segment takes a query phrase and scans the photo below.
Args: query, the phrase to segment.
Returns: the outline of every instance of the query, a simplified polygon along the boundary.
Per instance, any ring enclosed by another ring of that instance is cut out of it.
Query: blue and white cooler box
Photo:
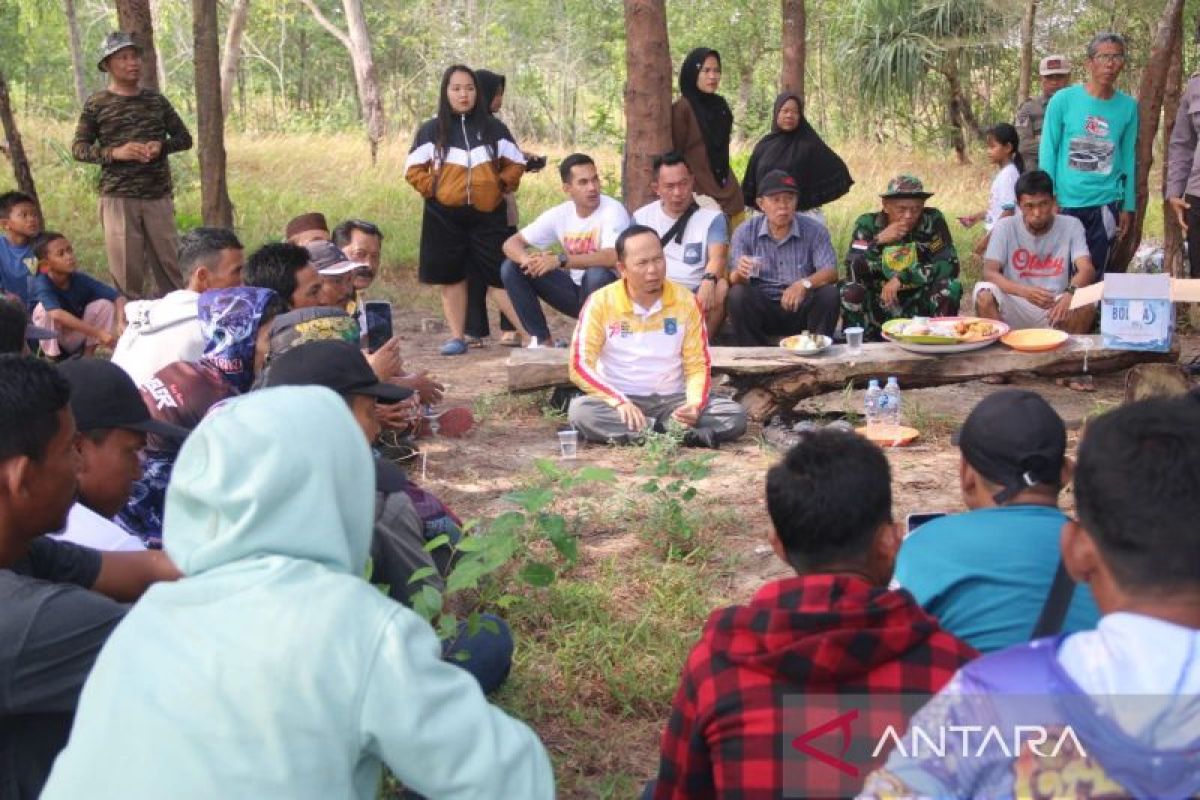
[[[1200,302],[1200,280],[1176,280],[1166,274],[1131,274],[1111,273],[1106,275],[1104,281],[1077,292],[1072,304],[1072,308],[1100,300],[1100,329],[1104,348],[1153,352],[1166,352],[1170,350],[1175,327],[1174,302]]]

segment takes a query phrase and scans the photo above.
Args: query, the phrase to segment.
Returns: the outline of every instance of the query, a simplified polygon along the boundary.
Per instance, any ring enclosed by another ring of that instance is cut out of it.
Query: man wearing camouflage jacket
[[[925,207],[925,200],[933,194],[925,191],[921,180],[910,175],[901,175],[891,180],[882,196],[882,210],[865,214],[857,218],[846,259],[847,275],[840,288],[844,327],[864,327],[866,340],[880,340],[882,324],[891,319],[918,316],[951,316],[957,314],[962,291],[959,275],[959,261],[946,220],[939,210]]]
[[[118,288],[129,298],[155,297],[184,286],[175,255],[178,246],[168,154],[192,148],[192,137],[181,119],[164,95],[138,86],[142,65],[141,52],[128,33],[118,32],[106,36],[98,68],[109,74],[109,85],[87,99],[77,125],[72,151],[75,160],[100,165],[100,213],[110,271]],[[151,284],[146,273],[151,273],[157,292]]]

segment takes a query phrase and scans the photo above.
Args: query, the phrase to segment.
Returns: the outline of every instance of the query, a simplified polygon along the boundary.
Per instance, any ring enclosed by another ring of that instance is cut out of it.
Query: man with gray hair
[[[169,364],[179,361],[196,361],[204,350],[205,341],[198,319],[197,305],[200,292],[242,286],[243,246],[233,232],[225,229],[200,227],[186,234],[180,241],[178,263],[187,288],[170,292],[161,299],[131,302],[126,306],[127,326],[116,346],[112,360],[126,371],[139,385]]]
[[[1086,62],[1087,82],[1057,91],[1047,106],[1039,152],[1039,166],[1051,176],[1062,213],[1075,217],[1083,223],[1091,259],[1099,277],[1104,275],[1113,241],[1128,234],[1136,205],[1135,188],[1135,148],[1138,130],[1138,110],[1136,101],[1115,87],[1126,60],[1126,45],[1123,37],[1115,33],[1099,33],[1088,44]]]

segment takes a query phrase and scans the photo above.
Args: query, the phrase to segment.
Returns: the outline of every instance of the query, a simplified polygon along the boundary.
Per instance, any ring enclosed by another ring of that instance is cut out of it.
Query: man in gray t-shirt
[[[1013,329],[1056,327],[1075,334],[1089,333],[1094,319],[1094,307],[1088,306],[1071,311],[1070,306],[1073,293],[1095,281],[1095,273],[1082,224],[1075,218],[1058,214],[1052,179],[1045,171],[1036,170],[1024,174],[1017,181],[1015,192],[1020,214],[999,220],[993,229],[984,258],[983,278],[974,287],[975,312],[978,316],[1005,321]]]

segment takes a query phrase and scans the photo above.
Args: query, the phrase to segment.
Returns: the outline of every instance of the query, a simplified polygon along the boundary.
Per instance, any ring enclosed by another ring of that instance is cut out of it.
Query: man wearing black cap
[[[748,220],[735,231],[730,249],[728,308],[733,335],[738,346],[763,346],[771,344],[770,336],[785,336],[806,331],[832,336],[838,320],[839,306],[837,260],[827,229],[811,217],[797,213],[798,188],[795,179],[782,170],[771,170],[762,179],[758,204],[763,213]]]
[[[444,575],[449,573],[451,549],[446,546],[426,551],[427,542],[443,534],[456,544],[462,533],[454,519],[435,497],[414,486],[394,464],[376,457],[376,510],[371,552],[373,582],[387,585],[391,598],[410,606],[415,593],[427,584],[440,592],[445,588]],[[343,396],[371,445],[381,430],[374,409],[375,402],[395,403],[411,395],[413,391],[379,380],[356,345],[338,339],[307,342],[287,351],[271,362],[265,377],[265,386],[321,385]],[[463,622],[458,636],[444,647],[448,653],[466,653],[467,658],[453,661],[476,677],[486,694],[500,687],[510,670],[513,647],[511,632],[503,621],[491,615],[483,615],[495,623],[497,632],[483,630],[469,636]],[[416,496],[424,508],[437,504],[445,513],[435,518],[424,519],[409,496]],[[414,571],[431,567],[434,571],[421,581],[409,582]]]
[[[62,363],[58,369],[71,386],[71,406],[78,432],[77,445],[80,456],[77,501],[71,510],[66,527],[57,538],[102,550],[140,550],[145,548],[138,538],[127,534],[111,520],[128,502],[134,483],[142,477],[140,453],[145,446],[147,433],[182,441],[188,432],[184,428],[153,419],[132,379],[119,367],[107,360],[79,359]]]
[[[0,799],[37,797],[58,751],[65,745],[82,686],[104,642],[126,612],[124,603],[134,601],[153,581],[177,578],[178,573],[162,552],[104,553],[47,538],[44,534],[63,525],[76,492],[79,455],[75,445],[76,431],[69,401],[70,385],[52,365],[31,357],[0,355],[0,486],[0,658]]]
[[[971,413],[954,440],[961,450],[960,486],[968,512],[933,520],[912,533],[903,543],[897,560],[896,579],[947,629],[984,653],[1028,641],[1048,596],[1059,561],[1059,535],[1068,517],[1058,509],[1058,495],[1071,478],[1072,464],[1066,456],[1066,431],[1062,419],[1040,395],[1026,390],[1005,390],[986,397]],[[1087,587],[1077,587],[1063,627],[1066,632],[1092,629],[1100,615]]]

